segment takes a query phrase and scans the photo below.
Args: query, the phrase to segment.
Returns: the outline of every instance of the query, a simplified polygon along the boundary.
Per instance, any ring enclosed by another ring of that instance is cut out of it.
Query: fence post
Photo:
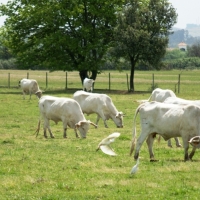
[[[128,93],[129,91],[129,85],[128,78],[128,74],[126,74],[127,79],[127,83]]]
[[[178,80],[178,94],[180,91],[180,75],[179,73]]]
[[[10,88],[10,73],[8,73],[8,88]]]
[[[109,91],[110,89],[110,72],[109,74]]]
[[[29,72],[27,72],[27,79],[29,79]]]
[[[65,86],[65,90],[67,90],[67,71],[66,73],[66,81]]]
[[[46,88],[48,88],[48,73],[46,71]]]

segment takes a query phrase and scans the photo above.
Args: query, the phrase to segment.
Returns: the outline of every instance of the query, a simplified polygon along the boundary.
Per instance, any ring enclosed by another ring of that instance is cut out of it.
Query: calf
[[[87,92],[91,91],[92,93],[93,89],[93,85],[95,81],[92,79],[85,78],[83,82],[83,91],[86,90]]]
[[[161,135],[165,140],[167,140],[173,137],[182,137],[184,150],[185,151],[184,156],[185,161],[192,159],[196,149],[194,146],[189,156],[188,153],[189,145],[188,141],[195,136],[200,136],[200,107],[193,105],[183,105],[167,104],[156,102],[147,102],[142,104],[137,108],[135,113],[134,122],[133,139],[131,147],[130,154],[132,154],[135,145],[136,135],[136,118],[138,113],[140,114],[141,132],[139,138],[138,138],[135,152],[134,157],[136,159],[138,158],[140,149],[145,139],[148,139],[146,140],[148,147],[150,156],[150,160],[154,160],[153,146],[153,142],[156,135],[157,134]]]
[[[46,130],[47,128],[52,139],[54,136],[50,128],[49,120],[53,120],[56,124],[60,121],[62,121],[63,125],[63,131],[64,129],[63,137],[66,138],[67,136],[67,126],[74,129],[76,137],[79,137],[77,133],[77,129],[78,129],[80,133],[82,138],[86,138],[86,135],[89,128],[89,124],[96,126],[95,124],[91,122],[86,120],[83,114],[79,105],[75,100],[68,98],[64,98],[49,96],[42,96],[39,101],[39,105],[40,113],[44,120],[44,137],[47,138]],[[38,135],[40,128],[40,121],[39,119],[38,126],[38,127],[36,131],[37,135],[36,136]]]
[[[111,98],[105,94],[91,93],[83,91],[78,91],[74,93],[73,98],[79,103],[83,113],[89,114],[96,113],[97,115],[96,125],[97,124],[98,124],[100,118],[102,118],[104,122],[105,127],[108,128],[108,126],[105,120],[112,119],[118,128],[122,128],[123,126],[123,113],[118,111],[113,103]]]
[[[34,94],[39,98],[42,96],[42,91],[40,89],[38,84],[36,80],[32,79],[25,79],[25,78],[19,81],[19,87],[21,87],[23,94],[23,99],[25,99],[25,94],[28,93],[29,93],[30,97],[31,100],[31,95]]]

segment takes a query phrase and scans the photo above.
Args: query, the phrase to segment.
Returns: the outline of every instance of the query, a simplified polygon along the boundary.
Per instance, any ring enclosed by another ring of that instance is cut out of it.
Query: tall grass
[[[51,121],[51,127],[56,139],[45,139],[41,130],[37,139],[34,134],[36,129],[39,116],[38,101],[34,95],[30,101],[28,96],[23,101],[20,89],[14,88],[0,88],[0,186],[0,199],[34,200],[63,200],[67,199],[77,200],[94,199],[98,200],[145,199],[199,199],[200,192],[199,187],[200,174],[199,176],[200,153],[198,150],[194,156],[193,162],[183,162],[184,155],[183,148],[176,148],[173,139],[172,142],[173,148],[167,147],[167,142],[163,140],[159,143],[155,139],[154,146],[154,153],[159,162],[149,162],[149,155],[146,143],[143,144],[140,153],[140,163],[138,172],[134,175],[129,174],[131,169],[135,163],[134,158],[129,156],[129,150],[132,137],[133,119],[135,110],[138,105],[135,100],[148,98],[150,93],[136,93],[130,94],[122,91],[115,93],[112,91],[96,89],[99,92],[106,92],[112,99],[118,110],[125,112],[124,123],[124,128],[118,130],[110,119],[108,123],[109,128],[105,128],[101,119],[97,129],[91,126],[87,135],[87,139],[77,139],[72,129],[67,130],[68,136],[67,140],[62,138],[62,123],[55,124]],[[200,99],[198,88],[199,79],[197,74],[200,72],[184,72],[186,77],[183,80],[188,83],[181,87],[181,92],[178,96],[188,99]],[[115,157],[111,157],[99,151],[95,151],[99,142],[113,132],[120,132],[121,136],[114,141],[112,147],[118,155]],[[57,91],[54,87],[60,80],[59,72],[57,76],[52,83],[52,88],[46,89],[46,94],[55,96],[72,97],[74,90],[63,90]],[[141,72],[140,79],[147,80],[153,72]],[[94,114],[85,117],[93,122],[96,122],[96,115]],[[161,76],[164,83],[167,72],[159,72],[156,76]],[[168,88],[172,84],[166,80],[166,85],[157,83],[162,88]],[[145,81],[141,82],[141,90],[148,89]],[[140,127],[138,117],[137,122],[137,136],[139,135]],[[101,88],[101,82],[97,82],[95,86]],[[19,78],[20,72],[16,72],[16,80]],[[33,77],[40,77],[42,73],[37,71],[37,76]],[[119,77],[121,73],[115,72]],[[194,80],[197,84],[191,84]],[[168,76],[172,77],[171,71]]]

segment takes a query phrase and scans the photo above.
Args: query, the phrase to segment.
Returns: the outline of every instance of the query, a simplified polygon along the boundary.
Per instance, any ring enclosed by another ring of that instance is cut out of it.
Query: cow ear
[[[81,125],[81,121],[79,121],[79,122],[75,124],[75,128],[79,128]]]
[[[119,118],[122,116],[124,116],[123,112],[118,112],[116,116],[114,117]]]

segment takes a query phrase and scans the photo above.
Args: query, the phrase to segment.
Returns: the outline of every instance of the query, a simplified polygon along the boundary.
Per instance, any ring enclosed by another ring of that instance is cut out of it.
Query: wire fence
[[[0,88],[18,88],[18,83],[22,78],[35,79],[38,83],[41,89],[46,90],[63,90],[78,89],[82,89],[82,85],[80,77],[78,72],[67,72],[59,71],[51,72],[47,71],[17,70],[0,70]],[[147,91],[151,92],[155,88],[159,87],[165,89],[170,89],[178,93],[184,90],[188,90],[190,85],[191,84],[196,85],[200,85],[200,71],[184,71],[184,73],[177,71],[136,71],[134,75],[134,85],[135,91]],[[130,87],[129,75],[130,71],[125,71],[121,72],[117,71],[106,71],[99,73],[95,81],[94,90],[108,90],[108,91],[112,90],[129,91]]]

